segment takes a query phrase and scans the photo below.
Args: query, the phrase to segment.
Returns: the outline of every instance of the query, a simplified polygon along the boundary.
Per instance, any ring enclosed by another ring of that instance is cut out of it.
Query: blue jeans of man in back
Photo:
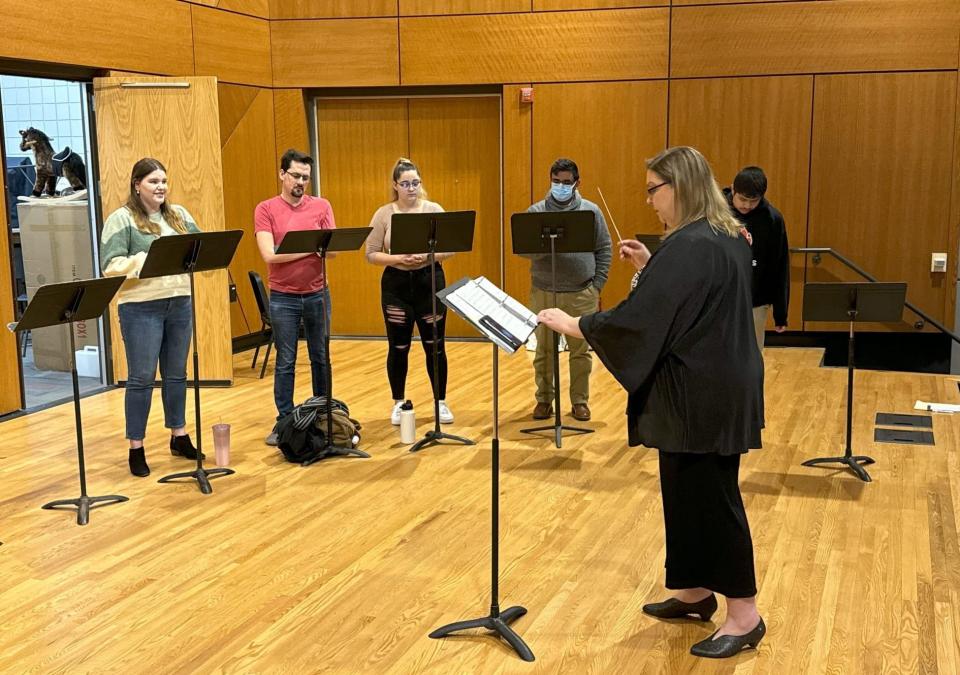
[[[330,322],[330,291],[326,288],[309,294],[299,294],[271,291],[270,298],[270,315],[276,354],[274,381],[274,397],[279,419],[291,413],[294,407],[293,401],[299,328],[302,320],[311,365],[312,387],[313,396],[323,396],[326,392],[327,373],[324,335]]]

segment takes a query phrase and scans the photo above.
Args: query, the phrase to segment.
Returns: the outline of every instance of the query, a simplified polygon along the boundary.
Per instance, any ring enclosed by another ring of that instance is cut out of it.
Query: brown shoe
[[[579,421],[589,421],[591,418],[591,412],[586,403],[578,403],[577,404],[573,404],[571,413],[574,418]]]
[[[554,413],[551,403],[538,402],[535,407],[532,416],[534,420],[542,420],[552,418]]]

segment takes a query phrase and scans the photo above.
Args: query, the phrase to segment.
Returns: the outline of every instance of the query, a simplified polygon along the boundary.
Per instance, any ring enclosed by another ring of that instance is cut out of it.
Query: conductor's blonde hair
[[[666,237],[692,222],[705,218],[716,233],[732,237],[738,237],[742,225],[733,215],[715,179],[710,165],[700,152],[690,146],[674,146],[663,151],[646,162],[647,169],[658,175],[671,186],[674,192],[674,207],[678,223],[666,232]]]

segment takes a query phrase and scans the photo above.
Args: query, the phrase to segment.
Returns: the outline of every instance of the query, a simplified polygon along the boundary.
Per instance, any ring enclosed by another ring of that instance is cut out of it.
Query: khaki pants
[[[589,398],[589,379],[592,368],[592,356],[589,351],[589,344],[583,339],[568,336],[570,382],[569,391],[571,404],[587,403]],[[554,346],[553,334],[546,326],[540,325],[536,330],[537,347],[534,362],[537,402],[551,403],[554,398],[552,360],[549,352]],[[556,307],[575,317],[598,311],[599,305],[599,292],[592,284],[583,290],[574,292],[557,292]],[[553,292],[532,288],[530,299],[530,309],[535,312],[554,306]]]
[[[765,336],[765,328],[771,305],[753,307],[753,314],[755,329],[755,334],[758,348],[763,353]]]

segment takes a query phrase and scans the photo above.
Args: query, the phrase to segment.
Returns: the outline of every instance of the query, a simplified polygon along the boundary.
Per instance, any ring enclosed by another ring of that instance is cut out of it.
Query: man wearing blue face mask
[[[599,294],[607,279],[612,257],[611,240],[603,214],[597,205],[581,197],[577,189],[581,181],[577,164],[570,159],[560,158],[553,163],[550,170],[550,190],[545,199],[530,206],[527,212],[544,212],[588,210],[593,212],[596,231],[594,251],[581,253],[561,253],[556,255],[557,306],[575,317],[599,311]],[[571,413],[577,421],[590,421],[589,396],[589,378],[592,367],[592,356],[585,340],[568,337],[569,356]],[[533,419],[548,419],[553,417],[554,384],[550,356],[551,341],[548,328],[541,324],[536,330],[537,347],[534,363],[536,386],[536,405],[533,412]],[[530,309],[536,312],[554,306],[551,282],[551,263],[549,254],[531,254],[523,256],[531,259],[531,287]]]

